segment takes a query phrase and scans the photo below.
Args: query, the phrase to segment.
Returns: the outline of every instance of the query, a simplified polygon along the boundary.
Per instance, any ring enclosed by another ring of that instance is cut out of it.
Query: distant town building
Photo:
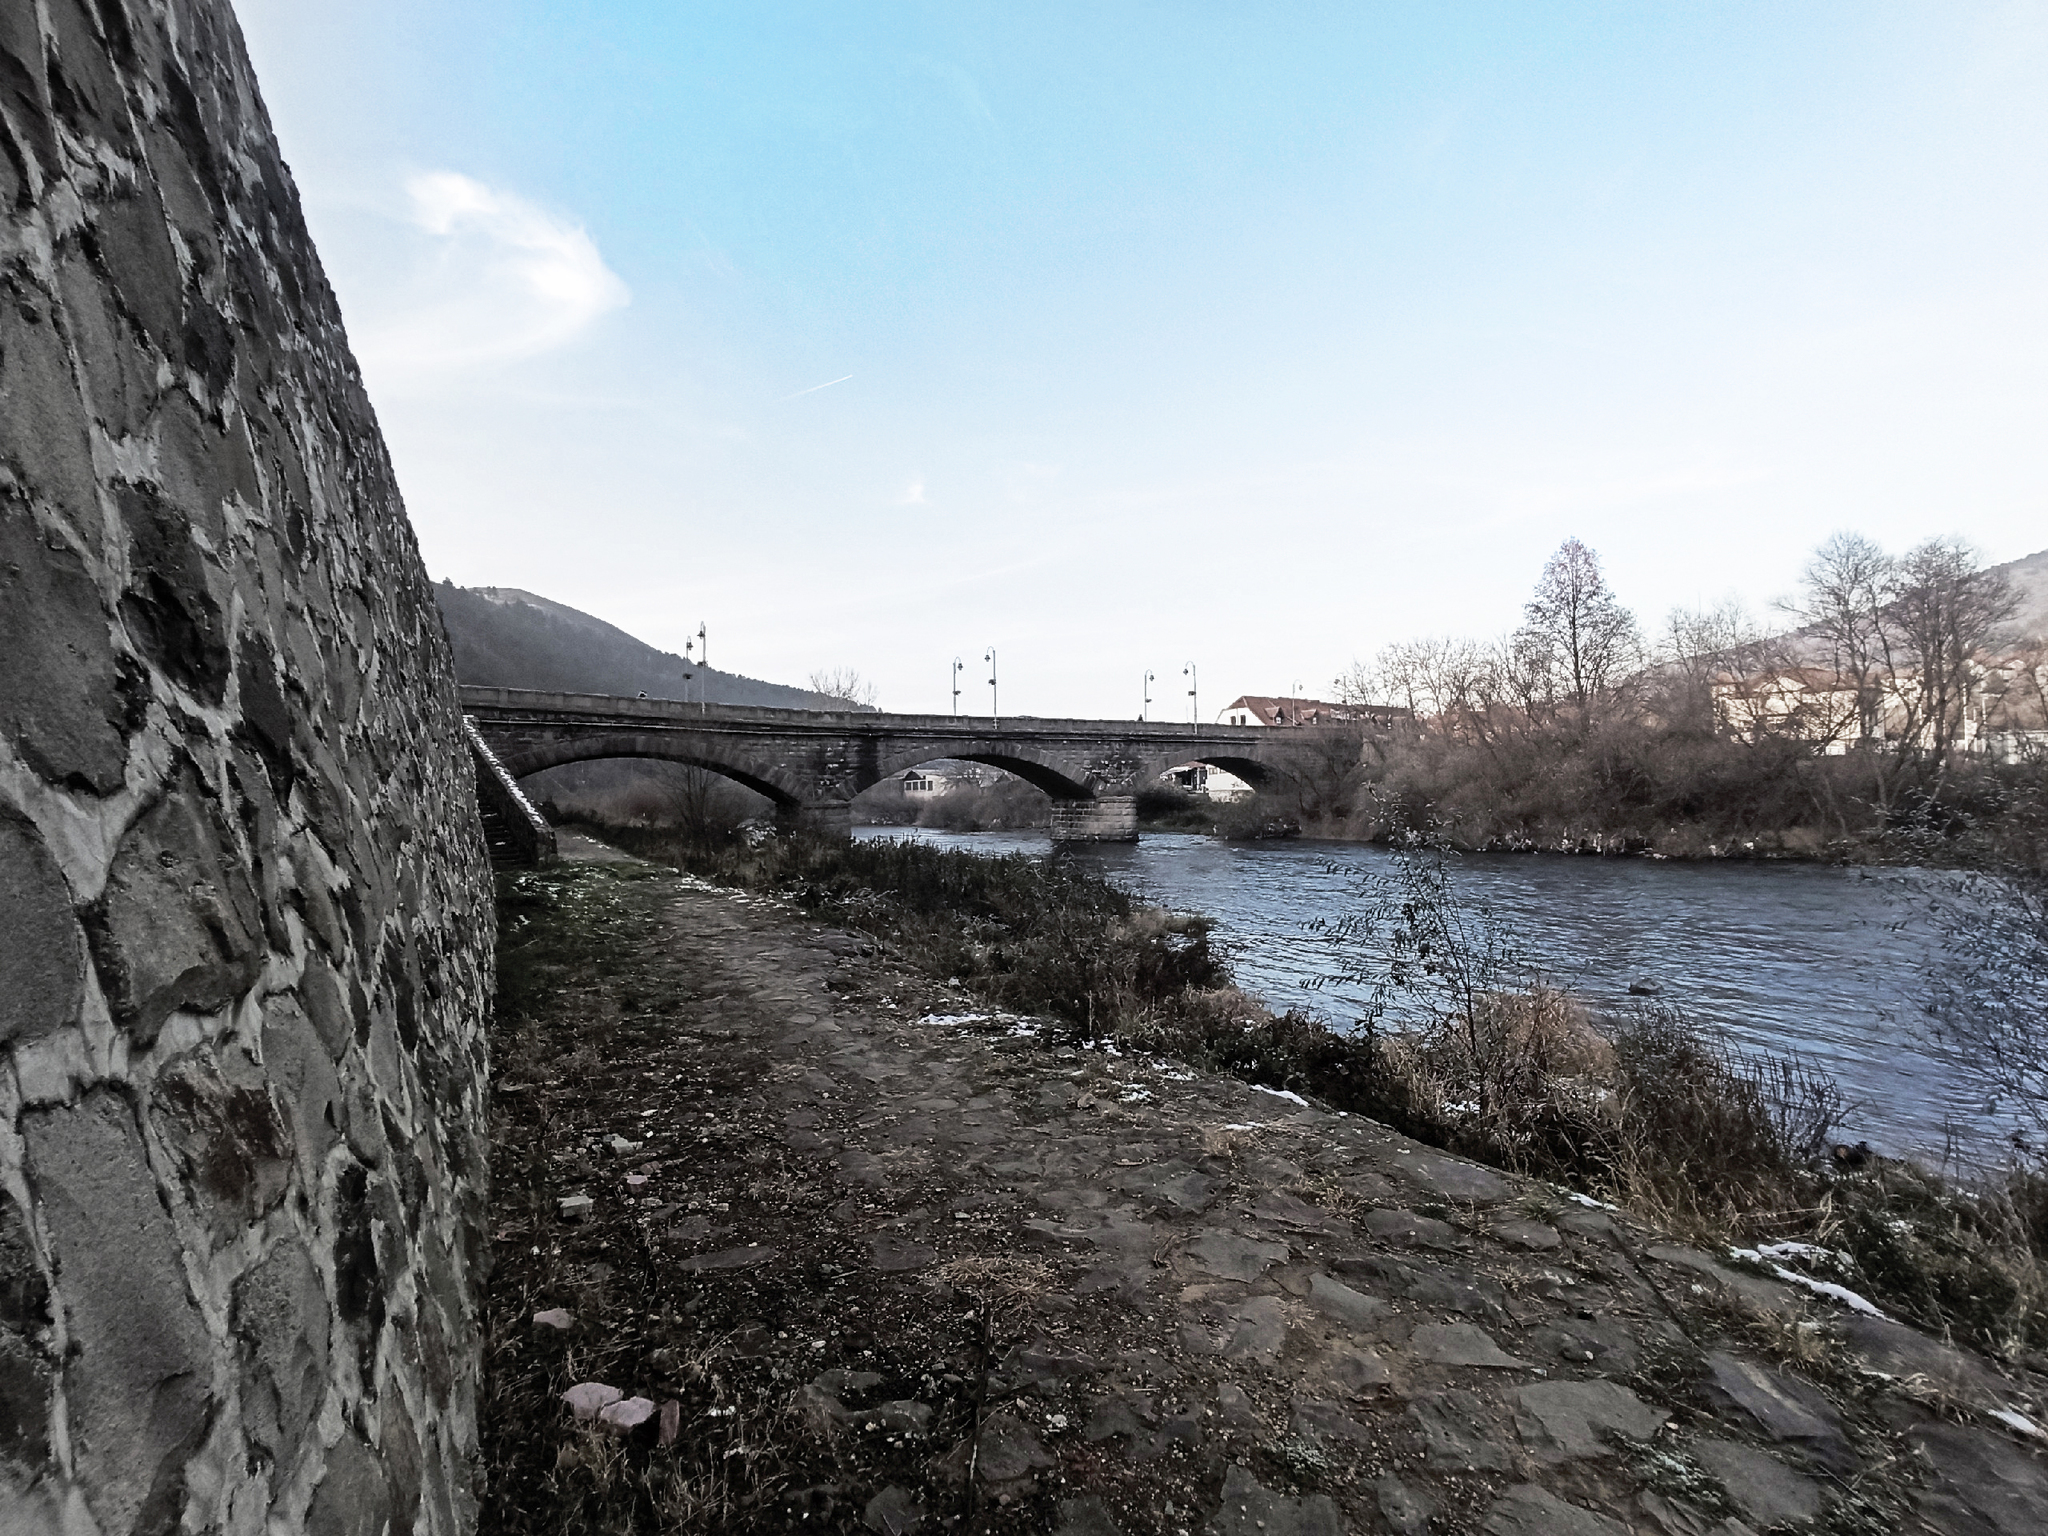
[[[1254,792],[1253,786],[1228,771],[1201,763],[1191,763],[1170,770],[1162,776],[1165,781],[1194,796],[1220,802],[1232,802],[1250,797]]]
[[[1351,724],[1381,730],[1409,718],[1412,712],[1403,707],[1341,703],[1301,697],[1241,696],[1222,708],[1217,717],[1218,724],[1269,727]]]
[[[1824,667],[1784,667],[1741,676],[1723,675],[1712,686],[1717,722],[1724,733],[1749,742],[1774,737],[1812,742],[1822,755],[1842,755],[1854,750],[1933,746],[1939,726],[1923,696],[1921,679],[1912,671],[1872,675],[1860,689],[1855,679]],[[1998,662],[1971,664],[1958,715],[1949,722],[1954,750],[2016,761],[2048,747],[2040,674],[2024,654]]]
[[[937,798],[958,790],[988,787],[1009,776],[1002,770],[988,765],[951,759],[940,759],[902,772],[895,777],[902,793],[912,798]]]

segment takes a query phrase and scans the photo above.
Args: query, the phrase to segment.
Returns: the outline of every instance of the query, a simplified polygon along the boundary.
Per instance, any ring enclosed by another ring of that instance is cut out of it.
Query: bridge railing
[[[1271,744],[1284,737],[1324,729],[1312,726],[1283,728],[1059,717],[911,714],[874,711],[821,711],[466,685],[459,690],[464,711],[483,719],[615,721],[634,724],[679,727],[698,725],[758,726],[805,734],[871,734],[1014,738],[1035,735],[1109,737],[1167,745],[1194,737],[1205,740]]]

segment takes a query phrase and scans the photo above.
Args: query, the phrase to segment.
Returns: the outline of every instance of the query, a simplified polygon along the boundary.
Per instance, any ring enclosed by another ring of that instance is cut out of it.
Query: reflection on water
[[[1454,886],[1472,900],[1489,904],[1548,975],[1597,1004],[1622,1002],[1631,980],[1654,980],[1667,1001],[1720,1028],[1742,1049],[1801,1052],[1833,1075],[1857,1106],[1848,1132],[1890,1152],[1939,1156],[1953,1126],[1959,1146],[1976,1156],[1995,1157],[2002,1129],[1986,1082],[1933,1038],[1918,1009],[1918,971],[1930,940],[1886,894],[1887,881],[1942,878],[1808,865],[1686,863],[1498,854],[1456,860]],[[1239,981],[1275,1008],[1300,1007],[1340,1025],[1358,1017],[1363,990],[1311,985],[1333,967],[1330,949],[1306,925],[1359,907],[1361,888],[1391,860],[1383,849],[1331,843],[1228,844],[1200,835],[1149,833],[1137,844],[1080,846],[1065,852],[1156,904],[1208,914]],[[960,834],[869,827],[861,837],[903,836],[982,853],[1049,851],[1044,832]]]

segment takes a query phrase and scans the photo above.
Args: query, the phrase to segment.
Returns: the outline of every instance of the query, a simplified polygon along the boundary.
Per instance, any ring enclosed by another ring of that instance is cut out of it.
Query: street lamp
[[[688,699],[689,686],[696,675],[696,666],[691,653],[696,640],[692,637],[686,639],[685,654],[685,670],[683,676],[685,684],[683,701],[686,706]]]
[[[959,680],[964,663],[957,655],[952,664],[952,713],[956,718],[959,713],[959,699],[962,691]]]
[[[708,640],[706,627],[704,621],[700,620],[700,627],[697,633],[698,649],[698,664],[701,670],[708,672]],[[700,715],[707,713],[707,704],[705,679],[699,679]]]
[[[1149,669],[1144,672],[1144,694],[1140,717],[1141,723],[1147,719],[1150,701],[1150,683],[1155,680],[1155,674]]]
[[[1191,661],[1184,667],[1184,674],[1190,681],[1189,696],[1191,700],[1191,729],[1198,734],[1199,726],[1198,676],[1196,664]]]
[[[997,681],[996,650],[992,645],[984,654],[990,670],[989,685],[991,689],[991,721],[999,720]]]

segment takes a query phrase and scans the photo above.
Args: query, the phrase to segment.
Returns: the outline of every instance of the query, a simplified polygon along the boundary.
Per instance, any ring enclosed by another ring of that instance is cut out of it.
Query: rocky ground
[[[641,865],[584,863],[518,878],[508,895],[507,956],[536,955],[499,1023],[484,1527],[496,1530],[786,1530],[1147,1532],[1719,1536],[1767,1530],[2026,1534],[2048,1531],[2048,1462],[2033,1431],[2045,1384],[1664,1239],[1607,1210],[1412,1143],[1373,1123],[1163,1062],[1043,1047],[1026,1026],[789,909]]]

